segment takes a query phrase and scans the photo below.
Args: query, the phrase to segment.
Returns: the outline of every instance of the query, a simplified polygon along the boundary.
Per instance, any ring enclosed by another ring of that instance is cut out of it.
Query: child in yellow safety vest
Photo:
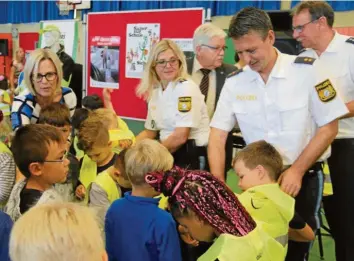
[[[100,219],[100,223],[103,227],[104,218],[107,210],[112,203],[123,196],[121,187],[126,188],[131,188],[131,184],[125,172],[124,158],[126,150],[123,150],[116,158],[113,166],[98,174],[96,178],[92,183],[89,189],[89,206],[95,208],[97,211]]]
[[[264,261],[268,260],[277,261],[282,261],[285,259],[278,253],[281,248],[275,240],[262,230],[239,201],[234,193],[221,181],[209,173],[204,171],[194,170],[187,170],[176,167],[169,171],[148,173],[145,178],[146,182],[151,185],[154,189],[169,197],[169,206],[171,213],[179,224],[184,227],[193,238],[199,241],[208,242],[214,242],[211,246],[197,261],[212,261],[216,260],[225,261],[233,261],[237,260],[248,261],[255,260]]]
[[[85,192],[96,178],[98,174],[113,166],[119,152],[131,146],[135,139],[133,134],[122,120],[118,122],[117,117],[114,112],[108,109],[98,109],[89,113],[88,117],[80,124],[78,132],[78,146],[84,151],[85,155],[80,161],[80,170],[79,179],[80,183],[76,189],[76,196],[80,199],[85,199],[86,204],[88,201],[88,193]],[[122,189],[127,191],[131,188],[123,188]]]
[[[297,240],[302,236],[303,241],[312,240],[314,236],[313,232],[305,222],[303,227],[299,227],[300,217],[296,214],[296,220],[293,220],[294,215],[295,201],[293,198],[281,190],[277,182],[283,170],[283,166],[282,159],[278,151],[270,144],[263,140],[257,142],[251,143],[238,153],[233,161],[233,167],[239,178],[238,185],[244,192],[237,196],[238,198],[258,224],[283,247],[283,251],[284,259],[286,254],[289,235],[295,235]],[[294,230],[290,228],[291,233],[289,234],[289,224],[294,224]]]

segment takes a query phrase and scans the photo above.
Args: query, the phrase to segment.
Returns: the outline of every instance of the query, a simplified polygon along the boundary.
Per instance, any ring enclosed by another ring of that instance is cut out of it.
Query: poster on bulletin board
[[[78,21],[72,20],[49,20],[40,22],[40,32],[39,47],[42,48],[47,47],[48,43],[52,41],[51,39],[51,35],[44,31],[50,26],[54,30],[60,30],[60,38],[59,43],[64,47],[64,51],[73,58],[74,62],[76,59],[79,39],[78,38]]]
[[[106,88],[119,89],[119,56],[120,36],[91,36],[90,47],[91,69],[90,82],[90,86],[98,88]]]
[[[144,67],[146,63],[151,50],[156,44],[159,40],[160,36],[160,24],[127,24],[126,47],[127,54],[126,55],[126,71],[125,78],[142,78]]]
[[[119,53],[119,88],[115,90],[111,93],[113,107],[117,114],[122,118],[143,121],[146,119],[147,111],[147,102],[136,95],[136,89],[141,79],[141,74],[145,62],[141,62],[140,68],[131,68],[133,62],[139,59],[147,61],[148,56],[155,41],[162,39],[177,39],[185,52],[191,52],[191,42],[195,29],[203,23],[205,14],[203,8],[186,8],[184,9],[171,9],[143,10],[108,12],[96,12],[88,13],[87,17],[86,58],[85,64],[87,64],[85,72],[85,78],[87,91],[87,95],[96,94],[102,96],[102,89],[91,85],[90,77],[94,71],[93,64],[91,58],[91,39],[96,36],[103,36],[108,37],[114,35],[120,36]],[[181,28],[180,21],[187,21]],[[144,35],[147,36],[144,40]]]

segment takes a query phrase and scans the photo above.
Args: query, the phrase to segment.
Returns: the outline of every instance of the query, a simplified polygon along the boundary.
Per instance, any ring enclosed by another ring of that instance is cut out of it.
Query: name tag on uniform
[[[192,101],[191,97],[179,97],[178,104],[178,108],[179,112],[189,112],[191,110],[192,106]]]
[[[327,102],[335,98],[336,96],[336,91],[333,86],[329,79],[326,80],[316,85],[315,87],[319,97],[322,102]]]
[[[257,96],[255,95],[237,95],[236,98],[237,100],[248,101],[253,101],[257,100]]]

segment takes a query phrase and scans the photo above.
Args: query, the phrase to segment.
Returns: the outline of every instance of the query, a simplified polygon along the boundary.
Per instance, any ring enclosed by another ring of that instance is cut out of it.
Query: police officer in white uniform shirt
[[[155,139],[159,133],[159,139],[164,146],[173,154],[175,164],[181,167],[187,167],[191,169],[202,169],[207,168],[206,146],[207,146],[209,134],[209,119],[206,104],[199,88],[193,81],[187,79],[186,64],[184,55],[176,43],[170,40],[161,40],[152,50],[145,68],[142,80],[137,90],[137,96],[143,96],[148,102],[148,113],[145,125],[145,129],[137,136],[137,140],[148,138]]]
[[[323,175],[320,164],[316,162],[336,136],[338,129],[338,118],[348,112],[342,100],[338,97],[330,79],[322,77],[313,65],[314,59],[305,57],[299,58],[281,53],[273,47],[275,37],[269,16],[262,10],[250,7],[242,10],[234,16],[230,24],[229,34],[239,55],[247,64],[241,72],[231,74],[225,83],[213,118],[211,122],[211,131],[209,140],[208,155],[211,173],[222,178],[224,155],[224,146],[227,135],[237,121],[240,127],[243,137],[247,144],[263,139],[275,146],[283,157],[283,163],[289,167],[282,173],[280,180],[281,188],[287,193],[296,197],[296,212],[315,230],[319,227],[316,217],[322,193]],[[295,248],[298,257],[304,259],[309,249],[309,244],[298,245],[290,240],[289,245],[289,251]],[[319,126],[316,132],[313,136],[313,121]]]
[[[339,120],[339,128],[337,136],[332,145],[332,154],[328,161],[333,187],[334,194],[323,199],[324,206],[327,220],[330,226],[331,233],[335,241],[336,255],[336,259],[342,261],[353,260],[354,232],[354,117],[354,38],[340,34],[333,30],[334,16],[334,11],[328,3],[321,1],[316,2],[310,1],[308,2],[302,2],[294,9],[293,16],[293,35],[305,48],[299,56],[303,56],[316,58],[315,66],[324,73],[333,79],[338,95],[342,98],[350,112]]]

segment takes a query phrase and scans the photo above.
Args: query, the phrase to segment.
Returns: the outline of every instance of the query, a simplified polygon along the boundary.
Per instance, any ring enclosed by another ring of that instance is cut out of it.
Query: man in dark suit
[[[205,23],[197,28],[194,33],[193,42],[195,56],[187,59],[187,66],[188,72],[191,76],[194,82],[199,85],[202,93],[205,97],[205,101],[207,106],[210,119],[212,118],[217,105],[218,100],[226,78],[226,76],[237,69],[234,65],[224,64],[223,62],[226,46],[225,40],[226,34],[222,29],[210,23]],[[226,151],[225,170],[227,171],[231,166],[233,145],[232,138],[232,132],[228,138],[226,145]]]

